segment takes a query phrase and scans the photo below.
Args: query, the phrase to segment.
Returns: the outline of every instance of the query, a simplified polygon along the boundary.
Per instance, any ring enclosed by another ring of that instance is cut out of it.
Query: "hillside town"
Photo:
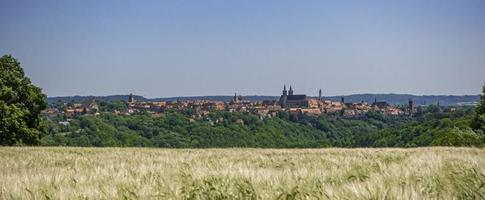
[[[138,101],[132,93],[125,102],[127,109],[123,110],[113,109],[109,111],[121,115],[130,115],[143,112],[147,112],[155,115],[159,115],[168,110],[186,111],[190,110],[193,118],[201,118],[213,111],[222,111],[248,113],[258,115],[261,119],[275,117],[278,112],[287,112],[291,114],[301,114],[309,116],[316,116],[329,114],[338,115],[349,118],[357,117],[361,116],[370,111],[381,113],[385,115],[403,116],[404,115],[411,116],[416,110],[412,100],[409,100],[408,105],[391,105],[384,101],[379,101],[376,99],[371,103],[362,101],[360,102],[346,103],[343,96],[340,101],[333,101],[322,98],[322,90],[318,90],[318,97],[309,97],[305,94],[295,94],[293,88],[290,86],[288,91],[285,84],[279,99],[260,101],[253,101],[245,100],[242,96],[235,94],[231,101],[225,102],[221,101],[199,100],[153,101]],[[52,105],[44,111],[44,114],[53,117],[60,115],[67,119],[79,115],[100,115],[99,111],[98,102],[94,99],[88,99],[83,102],[67,103],[63,103],[63,109]]]

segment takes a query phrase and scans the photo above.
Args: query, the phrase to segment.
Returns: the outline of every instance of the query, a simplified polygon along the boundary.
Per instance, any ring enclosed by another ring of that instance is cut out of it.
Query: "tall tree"
[[[471,125],[473,129],[479,132],[481,132],[485,134],[485,84],[483,87],[482,93],[480,96],[480,102],[479,102],[477,107],[476,108],[476,112],[474,117],[472,121],[472,125]]]
[[[22,68],[17,60],[10,55],[5,55],[0,58],[0,145],[10,145],[21,144],[34,145],[38,144],[43,134],[40,124],[40,112],[47,107],[46,97],[42,92],[40,88],[33,85],[28,77],[26,77]]]

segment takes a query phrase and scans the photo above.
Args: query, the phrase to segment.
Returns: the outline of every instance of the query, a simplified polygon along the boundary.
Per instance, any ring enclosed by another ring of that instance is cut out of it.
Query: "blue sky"
[[[134,93],[150,97],[213,95],[231,95],[237,92],[246,95],[279,95],[283,84],[292,85],[296,92],[317,95],[318,88],[322,88],[324,95],[340,95],[358,93],[462,94],[478,94],[485,80],[485,0],[423,0],[305,1],[232,1],[228,0],[212,1],[117,1],[93,0],[82,1],[64,0],[49,1],[0,0],[0,54],[11,54],[20,60],[28,76],[49,96],[82,95],[102,95]]]

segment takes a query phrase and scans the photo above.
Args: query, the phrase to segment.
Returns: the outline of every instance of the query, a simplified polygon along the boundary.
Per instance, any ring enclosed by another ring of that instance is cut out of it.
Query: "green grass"
[[[0,152],[0,199],[485,199],[485,149],[473,148],[428,148],[406,149],[160,149],[138,148],[85,148],[1,147]]]

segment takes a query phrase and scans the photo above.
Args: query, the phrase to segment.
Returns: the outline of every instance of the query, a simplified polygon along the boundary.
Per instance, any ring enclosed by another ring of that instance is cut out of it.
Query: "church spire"
[[[289,95],[293,95],[293,90],[291,84],[290,87],[289,92],[288,90]]]

